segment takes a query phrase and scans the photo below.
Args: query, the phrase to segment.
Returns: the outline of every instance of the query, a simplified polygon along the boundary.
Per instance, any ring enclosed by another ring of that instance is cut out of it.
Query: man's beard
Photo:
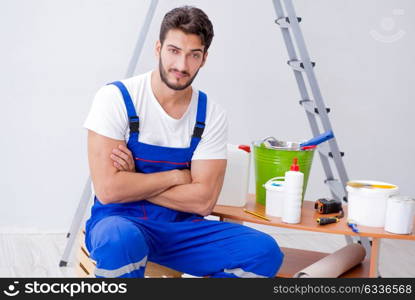
[[[189,79],[185,84],[181,85],[173,84],[169,82],[168,81],[167,77],[167,73],[164,68],[160,56],[159,63],[159,71],[161,79],[168,87],[174,90],[179,91],[183,90],[190,86],[198,73],[199,70],[198,69],[194,76]],[[177,71],[179,70],[173,69]],[[185,74],[189,75],[188,73]]]

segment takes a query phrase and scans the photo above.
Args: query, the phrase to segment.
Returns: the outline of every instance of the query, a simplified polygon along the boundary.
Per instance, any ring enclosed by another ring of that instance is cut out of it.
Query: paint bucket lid
[[[415,203],[415,198],[413,197],[402,195],[392,195],[388,198],[391,200],[388,200],[394,202],[399,203],[404,203],[411,204]]]
[[[369,196],[372,195],[377,194],[375,195],[382,194],[386,195],[391,194],[396,194],[396,192],[400,189],[396,185],[384,182],[371,180],[354,180],[350,181],[352,182],[364,185],[380,185],[393,186],[393,188],[389,188],[369,187],[358,187],[350,186],[348,183],[346,186],[346,190],[349,192],[357,192],[362,195],[364,194]]]

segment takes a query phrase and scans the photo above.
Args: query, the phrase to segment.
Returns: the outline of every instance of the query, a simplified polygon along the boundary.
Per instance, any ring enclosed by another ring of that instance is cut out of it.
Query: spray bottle
[[[286,223],[297,224],[295,223],[300,223],[301,219],[302,193],[304,177],[304,174],[300,171],[297,158],[294,158],[290,170],[285,173],[285,194],[283,206],[283,210],[282,221]]]

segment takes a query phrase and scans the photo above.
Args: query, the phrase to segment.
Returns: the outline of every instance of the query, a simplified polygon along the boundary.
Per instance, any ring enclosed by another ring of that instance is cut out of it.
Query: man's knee
[[[271,273],[275,272],[269,276],[273,276],[277,273],[281,266],[283,261],[284,255],[274,238],[267,234],[263,233],[259,235],[255,242],[258,248],[259,254],[263,263],[267,265],[269,270],[272,270]]]
[[[104,248],[115,251],[120,250],[126,250],[129,248],[139,248],[141,244],[145,244],[145,239],[140,229],[132,222],[122,217],[116,216],[109,216],[99,221],[91,231],[90,235],[92,248],[95,249],[100,248]]]

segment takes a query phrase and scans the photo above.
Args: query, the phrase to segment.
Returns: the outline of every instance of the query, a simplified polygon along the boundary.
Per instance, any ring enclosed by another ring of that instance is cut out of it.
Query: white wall
[[[67,232],[88,174],[86,152],[86,133],[82,126],[95,92],[103,84],[124,77],[149,1],[119,0],[60,1],[46,0],[3,0],[0,12],[0,69],[1,104],[0,119],[2,171],[0,177],[1,204],[0,227],[2,231],[34,231]],[[415,66],[414,10],[415,2],[410,0],[335,0],[294,0],[298,15],[303,17],[302,27],[311,57],[317,64],[315,69],[326,104],[332,109],[330,117],[341,150],[347,152],[344,161],[350,178],[378,179],[399,185],[403,194],[415,196],[411,171],[415,166],[412,117],[415,110],[413,70]],[[303,109],[298,105],[299,95],[292,71],[286,65],[287,55],[280,31],[273,22],[275,18],[271,0],[255,1],[173,1],[161,0],[136,73],[151,69],[155,64],[153,49],[163,15],[176,5],[191,4],[204,9],[214,24],[215,34],[208,62],[194,83],[228,110],[230,121],[230,143],[246,144],[271,134],[279,139],[298,140],[310,138],[311,134]],[[324,175],[317,155],[312,170],[306,198],[312,200],[329,194],[323,183]],[[384,40],[400,30],[404,33],[400,39],[389,43]],[[371,34],[374,29],[381,35],[382,39]]]

